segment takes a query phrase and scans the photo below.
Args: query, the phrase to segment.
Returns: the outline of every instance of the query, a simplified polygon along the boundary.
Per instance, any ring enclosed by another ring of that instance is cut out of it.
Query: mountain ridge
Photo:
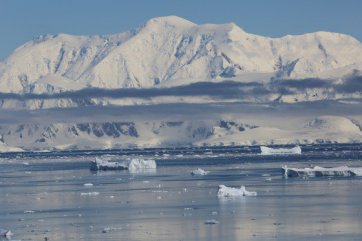
[[[271,38],[247,33],[234,23],[222,24],[206,24],[198,25],[180,17],[172,16],[151,19],[137,29],[121,33],[108,35],[78,36],[63,34],[41,36],[19,47],[7,58],[0,62],[0,86],[2,92],[13,93],[47,93],[74,90],[90,87],[104,88],[155,87],[167,85],[175,86],[201,81],[211,81],[241,76],[245,74],[262,73],[271,73],[271,77],[286,78],[318,77],[325,72],[330,72],[340,68],[346,68],[346,74],[355,69],[362,69],[362,44],[354,38],[348,35],[323,31],[301,35],[289,35],[279,38]],[[333,73],[332,77],[339,78],[338,73]],[[242,76],[239,81],[245,81]]]

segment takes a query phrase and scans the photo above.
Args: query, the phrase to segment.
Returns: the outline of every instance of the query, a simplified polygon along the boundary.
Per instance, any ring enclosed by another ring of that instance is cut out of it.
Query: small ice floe
[[[93,187],[93,184],[91,183],[86,183],[84,184],[83,185],[83,186],[88,187]]]
[[[23,212],[25,213],[24,214],[36,213],[35,212],[34,210],[27,210]]]
[[[209,225],[217,224],[220,222],[214,219],[209,219],[211,220],[207,220],[203,223]]]
[[[285,178],[286,177],[313,177],[334,176],[346,176],[344,177],[353,176],[362,176],[362,167],[351,167],[345,166],[335,167],[331,167],[327,168],[316,166],[312,168],[290,168],[286,166],[282,166],[282,172]]]
[[[114,231],[123,229],[120,227],[105,227],[102,231],[102,233],[108,233]]]
[[[99,158],[96,158],[95,160],[91,162],[90,170],[95,171],[104,170],[102,171],[111,170],[128,170],[131,172],[137,172],[141,170],[155,170],[156,168],[156,164],[155,160],[149,159],[150,160],[134,158],[129,160],[120,161],[114,162],[116,161],[111,161],[103,160]]]
[[[200,168],[197,169],[192,171],[191,174],[192,175],[196,175],[194,176],[201,175],[206,175],[210,172],[204,170]]]
[[[96,196],[100,194],[99,192],[83,192],[82,191],[81,196]]]
[[[10,238],[13,234],[10,230],[0,229],[0,237]]]
[[[245,186],[242,186],[239,188],[226,187],[225,185],[220,185],[219,184],[218,197],[224,197],[229,198],[245,196],[257,196],[257,193],[255,192],[246,191]]]
[[[264,146],[260,146],[261,154],[262,155],[290,155],[301,154],[302,152],[301,148],[300,146],[296,146],[292,148],[273,148]]]

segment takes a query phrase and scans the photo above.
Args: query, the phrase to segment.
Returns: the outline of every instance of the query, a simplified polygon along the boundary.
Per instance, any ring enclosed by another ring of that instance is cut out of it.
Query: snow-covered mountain
[[[337,33],[319,32],[295,36],[290,35],[279,38],[271,38],[247,33],[233,23],[216,25],[212,24],[197,25],[187,20],[174,16],[153,18],[138,29],[123,33],[103,36],[73,36],[64,34],[41,36],[19,47],[7,58],[0,63],[0,91],[10,93],[51,93],[69,90],[77,90],[88,87],[111,88],[167,86],[176,86],[199,81],[206,81],[233,78],[246,81],[252,74],[267,74],[271,77],[286,78],[295,78],[318,77],[333,78],[350,73],[354,69],[362,70],[362,44],[351,36]]]
[[[123,147],[146,147],[188,145],[235,145],[339,142],[362,142],[360,105],[362,97],[362,44],[351,36],[336,33],[320,32],[277,38],[271,38],[249,34],[234,24],[209,24],[199,25],[175,16],[153,18],[137,29],[122,33],[102,36],[73,36],[64,34],[41,36],[19,47],[8,57],[0,62],[0,108],[3,112],[0,116],[0,151],[112,148]],[[326,99],[332,108],[323,110]],[[201,115],[214,110],[220,111],[212,115]],[[240,108],[233,103],[243,103]],[[321,106],[321,110],[316,110],[315,105]],[[335,110],[334,105],[339,106],[339,112]],[[294,107],[302,103],[296,111]],[[235,120],[229,116],[238,116]]]
[[[79,149],[109,148],[150,147],[167,147],[191,145],[213,145],[217,146],[230,145],[292,144],[331,143],[362,142],[362,133],[361,126],[358,121],[343,117],[333,116],[320,116],[312,119],[302,119],[293,124],[292,128],[282,128],[268,124],[260,125],[248,124],[241,120],[229,120],[225,119],[201,121],[151,121],[145,122],[141,121],[135,122],[95,122],[72,124],[63,123],[45,124],[0,125],[0,133],[4,142],[0,142],[0,151],[20,151],[20,148],[4,149],[6,145],[19,146],[27,150]]]

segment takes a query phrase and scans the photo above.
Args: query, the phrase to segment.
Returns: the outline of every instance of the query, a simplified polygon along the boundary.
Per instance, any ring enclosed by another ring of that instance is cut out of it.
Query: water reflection
[[[49,168],[52,164],[48,162],[37,164],[35,170],[32,161],[26,166],[12,163],[5,172],[1,170],[0,183],[0,228],[8,228],[13,231],[15,240],[42,240],[46,237],[52,241],[75,240],[131,240],[292,240],[359,240],[362,235],[362,193],[355,190],[361,190],[362,182],[361,178],[313,179],[283,179],[280,174],[281,161],[255,162],[226,163],[214,165],[214,159],[208,166],[205,158],[203,169],[210,171],[209,175],[195,177],[190,175],[193,160],[186,161],[181,165],[160,165],[156,171],[131,173],[127,171],[118,171],[90,173],[87,165],[73,169]],[[225,199],[216,197],[219,184],[235,187],[243,185],[259,194],[255,197],[244,197],[233,199]],[[288,160],[288,165],[302,165],[309,164],[310,156],[301,161]],[[340,160],[313,159],[314,164],[336,163],[341,164]],[[218,224],[205,224],[205,220],[217,219]],[[100,195],[80,195],[94,192]],[[83,186],[91,182],[94,186]],[[8,164],[0,164],[0,168]]]

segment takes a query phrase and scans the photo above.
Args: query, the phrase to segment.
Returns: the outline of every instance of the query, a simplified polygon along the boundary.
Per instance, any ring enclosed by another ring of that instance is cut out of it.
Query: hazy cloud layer
[[[164,88],[131,88],[109,89],[89,88],[76,91],[69,91],[52,94],[24,94],[0,93],[0,99],[13,99],[20,100],[43,99],[53,99],[68,98],[72,99],[85,98],[98,98],[102,97],[113,98],[146,98],[168,96],[202,96],[200,95],[211,96],[221,98],[233,98],[242,96],[248,93],[242,89],[248,89],[249,92],[256,88],[260,88],[262,84],[254,83],[246,83],[230,81],[225,81],[223,82],[201,82],[188,85]]]
[[[130,88],[110,89],[88,88],[77,91],[69,91],[51,94],[24,94],[0,93],[0,99],[10,99],[23,101],[39,99],[39,100],[56,99],[73,99],[96,98],[111,98],[115,99],[130,98],[137,98],[146,99],[155,97],[172,96],[176,97],[191,96],[209,96],[218,99],[243,99],[250,96],[257,97],[272,94],[283,95],[287,95],[299,93],[309,89],[322,88],[344,93],[362,92],[362,76],[358,75],[353,75],[346,78],[340,83],[336,84],[331,80],[325,80],[316,78],[298,79],[275,79],[267,84],[263,84],[255,82],[251,82],[247,83],[231,81],[215,82],[200,82],[182,86],[157,88]]]
[[[136,106],[92,106],[72,108],[60,108],[25,111],[3,110],[0,117],[0,124],[40,123],[79,123],[92,121],[93,122],[118,121],[134,121],[169,120],[173,121],[178,120],[204,120],[221,118],[221,116],[230,116],[234,118],[245,118],[266,119],[275,117],[279,118],[298,117],[313,117],[323,115],[335,115],[348,116],[361,115],[362,111],[362,102],[353,102],[354,104],[343,103],[335,101],[315,101],[313,102],[303,102],[292,104],[279,103],[267,104],[250,104],[238,102],[234,103],[196,104],[185,104],[181,103],[171,104],[140,105]]]

